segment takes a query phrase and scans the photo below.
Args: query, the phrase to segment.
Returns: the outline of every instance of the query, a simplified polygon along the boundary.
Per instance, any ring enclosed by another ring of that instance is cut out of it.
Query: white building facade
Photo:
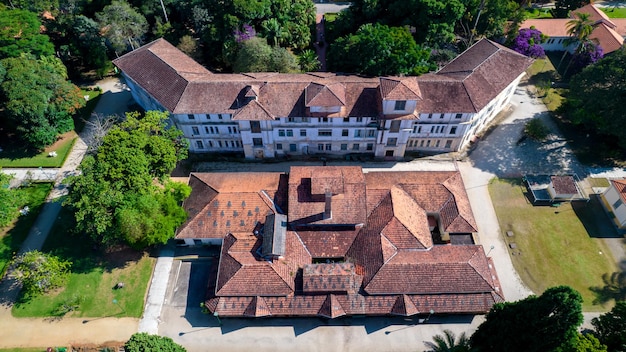
[[[247,158],[270,158],[297,155],[343,155],[366,154],[382,158],[401,158],[408,152],[441,153],[461,150],[467,146],[475,135],[481,132],[509,102],[516,88],[532,60],[488,40],[480,41],[436,73],[415,77],[387,77],[373,78],[321,72],[302,74],[257,73],[241,74],[212,74],[164,40],[160,39],[125,55],[113,61],[121,70],[135,100],[143,109],[169,111],[173,122],[190,142],[190,151],[196,153],[242,153]]]

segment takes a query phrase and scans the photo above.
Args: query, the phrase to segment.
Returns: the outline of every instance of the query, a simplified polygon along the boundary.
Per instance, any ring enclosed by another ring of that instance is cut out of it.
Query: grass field
[[[618,8],[601,8],[602,11],[606,13],[606,15],[610,18],[626,18],[626,8],[622,7]]]
[[[21,207],[28,205],[31,211],[26,215],[20,216],[13,225],[0,230],[0,277],[3,276],[7,264],[12,258],[14,253],[18,251],[21,245],[35,221],[48,194],[52,188],[52,184],[48,183],[34,183],[27,187],[20,189],[25,195],[25,201]]]
[[[592,202],[563,203],[559,208],[531,205],[525,195],[526,190],[522,185],[521,180],[497,179],[490,184],[489,190],[502,232],[513,231],[514,237],[505,237],[508,243],[514,242],[518,248],[510,251],[512,261],[516,270],[526,285],[539,295],[547,288],[558,285],[568,285],[580,292],[584,300],[583,307],[584,311],[604,311],[611,308],[592,304],[596,297],[589,287],[603,286],[602,274],[617,271],[616,263],[600,237],[616,236],[609,220],[598,203]]]
[[[72,214],[64,207],[42,250],[59,256],[72,262],[70,279],[65,287],[46,295],[19,302],[13,307],[13,315],[17,317],[38,317],[63,316],[86,317],[97,317],[120,316],[141,317],[144,300],[155,259],[145,253],[124,249],[103,254],[94,248],[89,240],[70,233],[73,223]],[[78,305],[76,310],[69,312],[60,310],[63,304]],[[124,289],[113,289],[118,282],[124,282]]]

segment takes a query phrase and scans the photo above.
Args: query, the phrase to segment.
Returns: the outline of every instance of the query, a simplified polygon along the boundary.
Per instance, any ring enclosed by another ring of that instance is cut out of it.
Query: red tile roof
[[[626,179],[614,179],[609,181],[611,182],[611,183],[615,188],[621,198],[623,202],[626,202]]]
[[[431,309],[438,313],[484,313],[495,303],[503,300],[492,261],[486,257],[481,245],[434,245],[429,229],[428,217],[438,218],[441,226],[460,233],[475,232],[475,224],[459,172],[371,172],[364,175],[359,167],[292,167],[289,174],[288,187],[281,187],[270,178],[280,178],[282,174],[259,174],[258,182],[247,174],[193,174],[190,181],[194,189],[207,196],[209,205],[222,197],[245,194],[258,196],[258,188],[275,189],[276,197],[281,199],[280,192],[289,193],[288,225],[283,258],[271,260],[261,257],[262,236],[253,234],[252,230],[227,233],[224,238],[219,265],[206,305],[209,310],[218,312],[219,316],[320,316],[332,318],[357,314],[380,315],[389,314],[404,315],[427,314]],[[301,217],[314,218],[324,207],[310,208],[305,203],[324,203],[311,192],[331,191],[345,197],[333,200],[339,203],[351,197],[353,185],[362,190],[355,206],[338,206],[345,214],[335,218],[335,207],[331,221],[300,223]],[[340,220],[356,218],[350,211],[365,217],[361,226]],[[199,208],[200,201],[193,196],[184,204]],[[266,209],[278,211],[269,201]],[[319,263],[325,257],[335,262]],[[247,175],[248,181],[238,175]],[[292,217],[294,208],[298,216]]]
[[[421,91],[415,77],[405,77],[401,78],[393,77],[382,77],[380,80],[380,89],[382,98],[388,100],[417,100],[421,98]]]

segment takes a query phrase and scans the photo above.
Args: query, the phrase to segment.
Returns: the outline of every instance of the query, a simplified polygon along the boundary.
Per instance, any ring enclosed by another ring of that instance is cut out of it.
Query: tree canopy
[[[19,209],[22,204],[24,198],[22,194],[18,189],[9,189],[9,183],[12,177],[13,176],[0,172],[0,229],[1,229],[7,226],[19,216]]]
[[[239,43],[239,48],[237,52],[237,57],[234,63],[233,68],[234,72],[274,72],[291,73],[300,71],[296,56],[286,49],[278,46],[272,46],[268,45],[264,38],[253,37]]]
[[[142,37],[148,32],[148,24],[146,18],[134,8],[124,0],[113,0],[110,5],[106,6],[102,11],[95,15],[105,36],[109,41],[113,49],[119,54],[126,52],[129,48],[134,49],[140,46],[142,42]]]
[[[123,242],[138,248],[164,243],[174,235],[175,228],[187,218],[179,203],[191,193],[189,187],[183,184],[170,181],[168,176],[178,161],[186,157],[187,147],[180,131],[166,126],[167,113],[150,111],[141,119],[137,113],[128,113],[126,121],[112,128],[104,138],[95,155],[86,157],[81,165],[82,175],[70,178],[70,190],[66,203],[74,209],[78,230],[88,234],[95,242],[107,245]]]
[[[74,129],[72,115],[86,103],[77,87],[68,81],[65,67],[60,60],[52,56],[36,59],[29,55],[23,55],[18,58],[8,58],[0,61],[0,65],[5,73],[0,79],[0,107],[4,110],[2,116],[6,122],[16,130],[23,141],[30,147],[34,149],[40,149],[53,143],[59,134]]]
[[[554,18],[566,18],[570,15],[570,11],[572,11],[582,7],[590,3],[592,0],[555,0],[555,8],[551,11]]]
[[[603,314],[599,317],[592,320],[592,324],[599,339],[603,343],[607,345],[609,351],[626,351],[626,301],[619,301],[610,312]]]
[[[389,75],[417,75],[425,73],[435,68],[433,64],[429,63],[429,51],[418,46],[406,27],[390,27],[379,24],[365,24],[355,34],[337,39],[330,47],[328,64],[331,70],[341,72],[357,73],[374,76]]]
[[[562,346],[569,346],[575,343],[577,336],[577,328],[583,321],[581,304],[583,299],[578,292],[566,286],[559,286],[547,289],[541,296],[531,296],[520,301],[495,304],[487,315],[485,322],[481,324],[471,338],[471,346],[479,351],[486,352],[490,351],[533,352],[551,351]]]
[[[626,131],[623,127],[626,122],[626,117],[623,113],[623,102],[626,95],[626,51],[619,50],[587,67],[580,73],[573,76],[570,82],[570,89],[565,101],[560,110],[572,123],[594,131],[599,134],[613,137],[622,148],[626,148]]]
[[[146,333],[134,333],[124,346],[125,350],[129,352],[147,352],[151,351],[170,352],[184,352],[187,350],[180,345],[174,342],[171,338],[157,335],[153,335]]]
[[[13,260],[12,264],[14,268],[11,275],[23,285],[26,295],[39,295],[61,286],[65,283],[69,276],[69,270],[71,263],[53,255],[35,250],[20,255]]]
[[[26,10],[21,10],[17,9],[13,10],[0,8],[0,59],[20,57],[24,53],[32,54],[35,57],[53,55],[55,51],[53,45],[45,34],[41,34],[41,23],[36,14]]]

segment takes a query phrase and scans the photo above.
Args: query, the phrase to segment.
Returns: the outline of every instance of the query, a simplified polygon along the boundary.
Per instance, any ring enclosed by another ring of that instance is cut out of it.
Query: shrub
[[[540,141],[545,140],[549,133],[549,130],[541,120],[535,118],[526,123],[524,130],[525,135],[535,140]]]
[[[156,335],[152,335],[145,333],[134,333],[124,346],[127,352],[148,352],[152,351],[165,352],[186,352],[186,349],[180,345],[176,343],[170,338]]]

